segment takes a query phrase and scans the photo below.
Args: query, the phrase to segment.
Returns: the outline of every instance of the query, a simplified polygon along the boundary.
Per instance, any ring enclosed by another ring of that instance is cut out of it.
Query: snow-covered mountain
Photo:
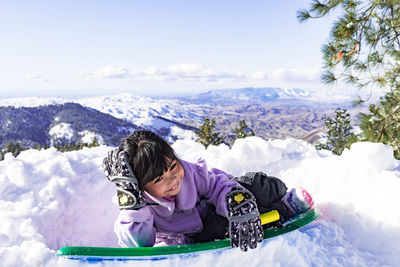
[[[193,112],[194,107],[182,101],[175,99],[167,99],[143,97],[129,94],[119,94],[120,95],[94,97],[81,99],[73,101],[80,104],[100,111],[104,113],[109,114],[117,118],[126,120],[134,123],[140,126],[148,128],[160,129],[174,126],[175,124],[170,121],[178,121],[182,119],[195,120],[201,120],[200,116]]]
[[[78,143],[91,143],[95,137],[100,144],[117,145],[123,137],[138,128],[138,126],[127,121],[118,119],[112,116],[90,108],[84,107],[76,103],[66,103],[57,105],[48,105],[36,107],[0,107],[0,120],[1,124],[0,131],[0,145],[4,146],[11,142],[18,142],[25,147],[31,147],[37,145],[43,146],[50,145],[68,145]]]
[[[2,133],[0,144],[4,144],[17,141],[24,145],[31,146],[35,144],[47,145],[80,142],[90,143],[95,136],[100,143],[110,145],[116,145],[121,138],[137,128],[145,128],[155,131],[170,142],[180,139],[193,139],[195,127],[187,125],[175,120],[183,117],[190,118],[191,113],[177,107],[183,106],[172,100],[168,102],[125,94],[120,95],[80,99],[46,98],[24,98],[4,99],[0,100],[0,133]],[[64,116],[60,119],[59,113],[67,114],[68,106],[71,110],[70,117]],[[107,115],[120,122],[111,122],[111,118],[102,116]],[[72,117],[71,111],[79,109]],[[110,127],[115,127],[112,135]],[[93,110],[99,112],[94,114]],[[71,102],[75,103],[74,107]]]
[[[126,121],[138,126],[155,131],[171,142],[177,139],[195,139],[194,130],[203,122],[204,117],[211,117],[216,118],[216,129],[225,136],[232,137],[239,120],[244,119],[257,135],[267,139],[291,137],[300,138],[312,142],[318,139],[318,135],[324,129],[323,117],[332,113],[338,102],[343,106],[349,103],[329,98],[331,102],[320,102],[328,100],[318,96],[316,92],[307,91],[299,89],[262,88],[245,88],[241,89],[231,89],[215,90],[189,97],[181,98],[154,98],[137,96],[130,94],[123,94],[76,99],[54,98],[43,98],[33,97],[0,99],[0,106],[27,107],[36,107],[73,102]],[[63,138],[68,136],[65,131],[69,128],[61,124],[52,129],[52,136],[63,135]]]
[[[271,102],[281,100],[305,100],[309,101],[312,97],[311,93],[304,90],[298,89],[292,89],[270,88],[245,88],[241,89],[230,89],[214,90],[204,93],[200,94],[196,97],[192,98],[202,101],[206,101],[219,102],[223,99],[229,99],[230,101],[251,102]]]

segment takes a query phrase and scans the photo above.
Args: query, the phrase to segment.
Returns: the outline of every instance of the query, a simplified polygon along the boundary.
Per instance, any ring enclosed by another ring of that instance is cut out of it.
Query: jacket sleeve
[[[195,180],[196,185],[200,196],[208,203],[212,204],[216,209],[217,214],[227,217],[227,207],[225,198],[227,193],[231,191],[232,187],[236,187],[241,186],[236,182],[231,180],[232,176],[224,171],[214,168],[208,171],[207,167],[206,162],[202,159],[198,159],[197,164],[198,176]]]
[[[122,247],[152,247],[155,243],[156,232],[153,225],[153,221],[154,217],[149,207],[144,207],[137,210],[121,210],[119,215],[114,225],[114,230],[117,236],[119,245]]]

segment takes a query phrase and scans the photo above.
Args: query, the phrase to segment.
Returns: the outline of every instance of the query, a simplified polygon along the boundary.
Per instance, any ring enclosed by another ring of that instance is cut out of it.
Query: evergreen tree
[[[15,144],[12,142],[11,142],[5,146],[7,147],[2,151],[1,150],[0,160],[3,160],[6,153],[10,153],[15,157],[16,157],[23,151],[29,149],[28,147],[22,147],[19,142],[16,142]]]
[[[400,73],[400,0],[366,0],[362,1],[350,0],[329,0],[321,1],[315,0],[312,4],[310,10],[303,10],[299,11],[297,16],[300,22],[302,22],[310,18],[319,18],[324,16],[337,7],[341,7],[344,12],[334,24],[331,30],[331,37],[328,43],[322,47],[322,53],[326,71],[323,75],[323,80],[327,83],[335,82],[340,79],[348,83],[356,85],[360,88],[364,88],[373,85],[386,86],[392,89],[400,90],[400,81],[398,77]]]
[[[96,147],[100,145],[96,136],[95,136],[92,141],[88,146],[89,148]]]
[[[5,153],[3,154],[9,153],[9,152],[13,154],[15,157],[16,151],[16,145],[12,142],[10,142],[10,143],[6,145]]]
[[[254,132],[248,127],[244,119],[239,121],[239,126],[235,128],[235,139],[248,137],[249,136],[254,136]]]
[[[210,122],[210,118],[204,118],[204,122],[203,123],[200,127],[198,131],[196,131],[196,136],[197,136],[195,141],[200,143],[204,145],[206,148],[210,145],[218,145],[224,142],[225,138],[226,137],[219,137],[220,133],[219,132],[215,132],[214,127],[215,129],[215,121],[214,117]]]
[[[4,152],[5,152],[4,154],[11,152],[14,157],[18,156],[21,152],[22,151],[28,149],[26,148],[21,147],[19,143],[17,142],[15,145],[12,141],[11,143],[7,144],[6,148]]]
[[[400,159],[400,91],[393,91],[382,97],[379,104],[375,105],[370,105],[368,114],[361,113],[360,118],[362,131],[362,141],[381,142],[392,146],[394,151],[394,156],[398,159]]]
[[[18,156],[23,150],[27,150],[20,146],[20,143],[17,142],[15,146],[15,149],[13,153],[14,157]]]
[[[86,145],[81,142],[78,144],[76,151],[77,150],[82,150]]]
[[[370,105],[368,114],[361,114],[361,121],[362,139],[367,141],[380,142],[392,145],[396,155],[399,159],[399,151],[400,141],[398,136],[400,104],[399,98],[400,90],[400,0],[328,0],[322,1],[314,0],[309,10],[302,10],[298,12],[298,18],[300,22],[313,18],[323,17],[336,8],[341,7],[343,11],[338,20],[332,27],[330,41],[321,48],[325,65],[325,72],[321,78],[327,83],[334,83],[339,80],[343,80],[348,83],[356,86],[361,89],[366,87],[371,93],[374,87],[384,87],[388,92],[377,105]],[[354,103],[362,103],[365,99],[360,98]]]
[[[326,142],[317,144],[315,148],[319,150],[324,149],[332,151],[335,155],[341,155],[341,154],[345,148],[349,148],[351,144],[357,141],[357,137],[352,132],[353,128],[350,123],[350,116],[346,109],[341,109],[339,108],[335,110],[336,117],[334,118],[327,117],[323,119],[328,130],[327,134],[327,138]]]
[[[36,144],[32,147],[37,150],[41,150],[42,146],[40,144]]]

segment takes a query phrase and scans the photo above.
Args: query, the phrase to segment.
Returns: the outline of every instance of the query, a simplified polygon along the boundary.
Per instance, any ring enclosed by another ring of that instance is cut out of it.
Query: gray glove
[[[248,248],[253,249],[257,247],[257,243],[263,241],[264,233],[261,223],[260,216],[255,199],[251,192],[244,188],[236,187],[226,195],[227,208],[228,210],[229,232],[232,247],[239,247],[243,251],[247,251]]]
[[[129,163],[128,158],[125,152],[118,148],[116,148],[110,151],[109,150],[107,157],[104,158],[103,163],[103,167],[105,175],[107,179],[114,183],[117,187],[117,192],[118,204],[121,209],[138,209],[146,205],[146,201],[143,194],[142,190],[139,188],[138,181]]]

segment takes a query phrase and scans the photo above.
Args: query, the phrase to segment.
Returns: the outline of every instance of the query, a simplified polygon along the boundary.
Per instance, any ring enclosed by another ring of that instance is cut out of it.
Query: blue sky
[[[250,87],[272,87],[333,90],[319,82],[322,63],[320,49],[322,44],[327,41],[333,16],[300,24],[296,18],[296,11],[309,6],[311,0],[273,1],[206,1],[161,1],[121,1],[72,1],[11,1],[0,1],[0,72],[0,97],[31,96],[54,96],[77,97],[128,92],[141,95],[174,95],[194,93],[215,89]]]

